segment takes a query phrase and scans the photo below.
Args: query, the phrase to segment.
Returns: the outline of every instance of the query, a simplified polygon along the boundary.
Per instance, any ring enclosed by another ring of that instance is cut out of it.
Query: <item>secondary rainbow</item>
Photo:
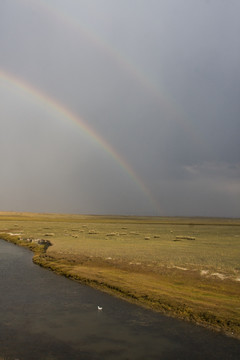
[[[178,119],[181,111],[171,98],[166,93],[166,89],[163,89],[145,74],[143,70],[125,54],[117,48],[115,44],[110,43],[87,25],[78,21],[72,16],[61,9],[61,3],[57,6],[46,0],[19,0],[23,3],[32,6],[35,11],[39,10],[43,12],[48,16],[50,15],[52,20],[59,22],[68,27],[84,35],[85,38],[96,47],[100,49],[105,53],[113,60],[133,78],[138,81],[142,87],[146,89],[156,101],[161,108],[161,111],[165,111],[166,113],[170,114],[170,118]]]
[[[21,0],[19,1],[31,6],[32,5],[35,10],[45,12],[46,16],[51,16],[51,20],[59,21],[64,25],[84,35],[92,44],[100,49],[109,56],[136,81],[148,92],[158,105],[161,114],[166,114],[168,121],[172,121],[176,123],[179,123],[186,133],[193,139],[196,144],[200,145],[198,136],[193,128],[191,119],[189,119],[180,104],[176,103],[173,98],[167,93],[167,89],[161,84],[157,83],[151,78],[134,62],[121,50],[117,48],[115,44],[110,43],[88,25],[77,20],[72,15],[68,14],[61,8],[61,4],[51,4],[51,2],[46,0]]]
[[[69,109],[65,106],[60,103],[55,99],[44,93],[38,89],[34,87],[22,79],[11,74],[11,73],[1,70],[0,71],[0,78],[2,82],[6,82],[11,87],[13,86],[19,90],[33,96],[35,100],[39,103],[55,112],[57,114],[61,115],[65,120],[73,123],[77,126],[90,138],[100,145],[100,147],[110,155],[132,179],[138,187],[145,195],[151,203],[155,211],[160,211],[159,205],[153,197],[150,191],[132,168],[121,155],[117,153],[116,150],[89,125],[85,123],[83,119],[75,114]]]

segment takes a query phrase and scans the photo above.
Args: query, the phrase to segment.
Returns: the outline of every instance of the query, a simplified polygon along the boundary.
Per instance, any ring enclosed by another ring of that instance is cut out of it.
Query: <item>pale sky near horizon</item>
[[[100,214],[240,217],[240,41],[240,1],[234,0],[0,0],[0,166],[1,170],[0,211],[22,211]]]

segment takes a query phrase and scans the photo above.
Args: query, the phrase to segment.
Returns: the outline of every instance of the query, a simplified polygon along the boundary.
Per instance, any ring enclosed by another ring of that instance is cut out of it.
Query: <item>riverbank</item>
[[[0,217],[1,238],[29,248],[34,252],[33,261],[41,266],[48,268],[59,274],[154,310],[208,327],[234,337],[240,338],[240,296],[238,258],[239,260],[239,220],[219,219],[146,218],[128,217],[99,217],[70,215],[12,214]],[[42,239],[50,242],[53,246],[47,246],[31,240]]]

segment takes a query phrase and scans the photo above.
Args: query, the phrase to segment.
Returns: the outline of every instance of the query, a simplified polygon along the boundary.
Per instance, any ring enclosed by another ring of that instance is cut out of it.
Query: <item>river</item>
[[[170,360],[204,359],[231,360],[240,359],[240,341],[225,336],[185,322],[167,317],[139,307],[55,274],[32,263],[32,253],[28,250],[0,240],[0,359],[9,360],[15,359],[24,360],[89,360],[116,360],[151,360],[155,359]],[[102,306],[102,310],[98,310],[98,306]]]

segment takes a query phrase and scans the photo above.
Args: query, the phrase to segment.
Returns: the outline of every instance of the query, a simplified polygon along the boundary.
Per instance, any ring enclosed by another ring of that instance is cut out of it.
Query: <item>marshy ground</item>
[[[142,217],[64,215],[52,214],[10,213],[0,213],[0,237],[25,246],[31,247],[35,253],[33,261],[43,266],[49,268],[58,273],[128,300],[164,313],[198,323],[240,338],[240,219],[234,219]],[[33,241],[37,239],[49,240],[53,246],[40,245]]]

